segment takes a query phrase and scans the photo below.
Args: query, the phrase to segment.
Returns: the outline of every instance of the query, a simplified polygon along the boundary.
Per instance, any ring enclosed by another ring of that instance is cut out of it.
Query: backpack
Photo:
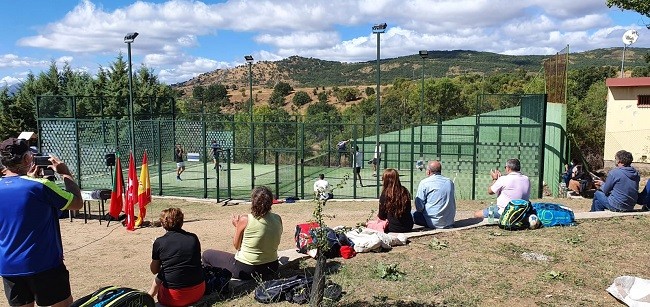
[[[342,257],[340,252],[341,246],[353,246],[353,243],[347,237],[344,233],[338,233],[334,230],[328,227],[321,228],[326,232],[325,237],[327,241],[327,248],[324,253],[325,257],[329,259],[338,257]],[[310,231],[311,237],[312,235],[313,244],[318,244],[318,237],[316,232],[318,228],[312,228]]]
[[[155,307],[154,299],[147,293],[139,290],[124,287],[106,286],[108,287],[103,287],[89,295],[83,297],[75,301],[71,305],[71,307],[87,307],[91,306],[120,307],[124,306],[125,307],[137,306],[142,307]]]
[[[312,244],[313,240],[310,231],[311,229],[316,228],[320,226],[317,222],[312,222],[308,223],[304,223],[296,225],[296,229],[295,232],[294,237],[296,244],[297,251],[301,253],[306,254],[310,244]]]
[[[500,228],[508,230],[520,230],[529,228],[529,216],[536,213],[532,205],[529,201],[521,199],[516,199],[510,201],[506,206],[503,212],[500,217],[498,224]]]
[[[543,227],[564,226],[572,226],[576,225],[575,218],[573,211],[569,208],[558,204],[550,203],[534,203],[533,206],[535,210],[539,220],[542,223]]]
[[[254,293],[254,297],[256,301],[267,304],[284,300],[293,299],[295,296],[297,300],[302,301],[299,296],[304,296],[306,299],[306,303],[309,299],[309,288],[314,278],[300,275],[296,275],[288,278],[279,279],[264,281],[255,288]],[[296,293],[292,290],[296,287],[299,293]],[[300,294],[305,292],[305,295]]]
[[[208,295],[216,292],[221,295],[229,293],[229,282],[232,277],[232,273],[228,270],[223,268],[209,266],[204,264],[203,269],[205,280],[205,290],[204,295]]]
[[[254,297],[256,301],[267,304],[285,300],[288,302],[299,304],[305,304],[309,303],[311,291],[311,287],[313,282],[313,277],[309,277],[300,275],[296,275],[288,278],[265,281],[258,285],[254,291]],[[339,285],[328,280],[324,286],[323,297],[328,300],[333,301],[339,300],[342,294],[342,287]]]

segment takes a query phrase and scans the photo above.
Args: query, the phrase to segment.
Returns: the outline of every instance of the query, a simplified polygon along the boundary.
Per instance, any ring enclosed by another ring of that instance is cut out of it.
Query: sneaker
[[[176,177],[177,181],[182,181],[181,177],[179,176]]]

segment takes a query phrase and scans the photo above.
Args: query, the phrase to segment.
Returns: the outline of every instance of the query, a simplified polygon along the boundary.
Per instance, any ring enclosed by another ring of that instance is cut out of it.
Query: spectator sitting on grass
[[[620,149],[615,155],[615,168],[610,170],[605,181],[597,180],[595,183],[599,188],[594,195],[590,212],[608,210],[616,212],[621,212],[632,211],[637,202],[640,177],[636,169],[631,166],[633,159],[632,153]]]
[[[251,213],[244,215],[234,215],[231,222],[235,228],[235,234],[233,240],[234,247],[237,252],[233,254],[228,252],[208,249],[203,254],[203,263],[215,267],[219,267],[227,269],[233,274],[233,278],[245,280],[259,279],[266,280],[278,277],[278,247],[280,243],[283,228],[281,217],[271,211],[273,196],[269,188],[262,186],[255,188],[252,193]]]
[[[488,188],[488,194],[492,195],[497,194],[497,203],[498,211],[494,213],[494,218],[499,218],[505,209],[506,205],[513,199],[520,199],[529,200],[530,196],[530,182],[529,178],[521,173],[521,162],[517,159],[510,159],[506,161],[505,169],[506,175],[502,175],[498,169],[491,171],[490,175],[492,179],[492,183]],[[474,212],[474,217],[479,218],[487,218],[489,213],[489,208],[487,208]]]
[[[154,241],[152,251],[152,260],[150,266],[151,273],[156,274],[149,293],[153,297],[157,297],[158,303],[167,306],[187,306],[201,299],[205,291],[205,284],[201,262],[201,246],[198,238],[195,234],[182,230],[184,216],[180,208],[169,208],[162,211],[160,217],[160,222],[166,233]]]

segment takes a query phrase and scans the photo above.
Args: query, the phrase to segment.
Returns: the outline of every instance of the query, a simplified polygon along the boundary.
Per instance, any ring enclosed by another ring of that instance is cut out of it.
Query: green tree
[[[311,102],[311,98],[307,92],[301,91],[297,91],[299,92],[296,92],[292,100],[293,104],[297,107],[299,107]]]
[[[202,86],[202,85],[198,85],[194,87],[192,91],[192,97],[196,100],[202,100],[204,96],[205,91],[205,87]]]
[[[611,8],[613,6],[619,7],[623,10],[632,10],[637,12],[643,15],[650,17],[650,2],[646,0],[607,0],[607,6]]]
[[[605,134],[606,105],[607,101],[607,88],[604,81],[600,81],[591,85],[586,94],[584,99],[578,99],[575,97],[570,97],[567,106],[567,130],[574,138],[576,142],[574,150],[579,150],[585,157],[592,168],[598,168],[602,167],[602,162]]]
[[[278,108],[284,106],[286,102],[285,100],[285,96],[283,96],[280,92],[274,91],[273,91],[270,97],[268,102],[270,106]]]
[[[293,90],[293,89],[290,84],[289,84],[285,82],[278,82],[274,87],[274,92],[278,92],[280,95],[285,96],[289,95]]]
[[[637,67],[633,69],[632,76],[635,77],[646,77],[650,76],[650,53],[646,53],[644,56],[644,60],[646,64],[646,66],[642,67]]]
[[[328,96],[327,92],[319,92],[317,98],[318,96],[318,101],[322,103],[327,103],[328,101]]]

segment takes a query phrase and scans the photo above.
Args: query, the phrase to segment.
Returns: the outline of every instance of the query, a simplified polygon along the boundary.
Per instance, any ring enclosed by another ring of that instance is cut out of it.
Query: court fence
[[[427,175],[417,166],[432,160],[440,160],[443,167],[442,173],[454,181],[458,199],[488,199],[486,190],[491,181],[489,170],[502,169],[508,159],[515,158],[521,160],[522,170],[531,180],[531,197],[542,197],[543,186],[546,103],[545,95],[483,95],[477,98],[476,114],[457,118],[433,115],[434,122],[420,123],[404,122],[399,118],[388,123],[380,123],[378,132],[374,117],[362,117],[343,122],[322,117],[318,119],[296,116],[288,118],[255,118],[251,123],[249,115],[219,116],[209,114],[177,115],[172,98],[150,98],[149,114],[137,113],[133,119],[136,166],[140,167],[143,153],[147,150],[151,180],[152,193],[158,195],[183,196],[215,199],[219,201],[234,199],[249,199],[251,189],[258,185],[268,185],[278,198],[310,199],[314,197],[313,183],[321,173],[334,189],[335,198],[378,198],[381,192],[381,169],[397,168],[402,183],[414,194],[418,183]],[[98,97],[62,96],[38,96],[37,101],[39,151],[57,155],[69,165],[82,190],[112,188],[114,168],[106,163],[105,154],[117,153],[126,174],[131,146],[130,118],[124,115],[118,116],[85,112],[84,116],[78,116],[79,101],[96,101]],[[180,144],[185,150],[185,169],[178,181],[174,150],[175,144]],[[377,142],[381,147],[378,171],[372,170]],[[361,161],[359,175],[355,176],[356,147]],[[214,140],[220,147],[214,156],[211,144]],[[337,144],[348,139],[345,149],[338,149]]]

